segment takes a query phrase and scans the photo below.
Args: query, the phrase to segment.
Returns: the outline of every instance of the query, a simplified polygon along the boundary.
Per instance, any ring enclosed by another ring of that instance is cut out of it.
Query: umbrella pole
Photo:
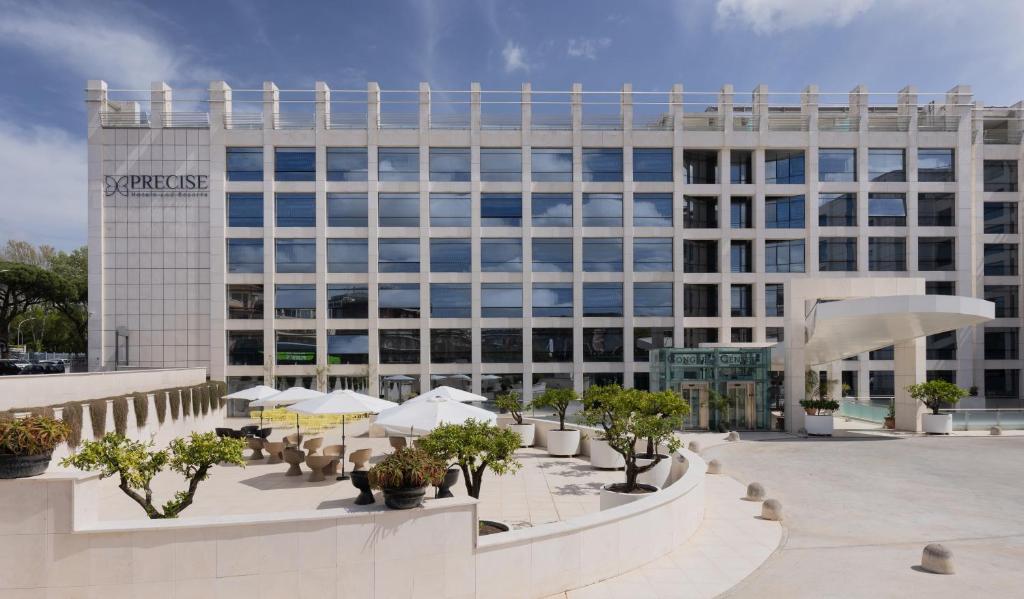
[[[342,470],[341,475],[336,478],[336,480],[348,480],[349,476],[345,474],[345,461],[346,439],[346,434],[345,430],[346,424],[346,419],[345,415],[342,415],[343,440],[342,444],[341,461]]]

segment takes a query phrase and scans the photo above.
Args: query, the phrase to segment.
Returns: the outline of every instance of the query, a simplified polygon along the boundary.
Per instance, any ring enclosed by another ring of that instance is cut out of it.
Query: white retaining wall
[[[41,407],[76,401],[115,396],[164,388],[193,386],[206,381],[207,375],[206,367],[190,368],[135,370],[102,372],[0,376],[0,410]]]

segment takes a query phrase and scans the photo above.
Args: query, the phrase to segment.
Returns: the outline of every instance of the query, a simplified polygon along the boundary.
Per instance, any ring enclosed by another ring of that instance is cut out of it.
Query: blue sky
[[[586,89],[615,90],[628,81],[638,90],[665,90],[678,81],[691,91],[714,91],[729,82],[745,93],[761,82],[778,91],[799,91],[811,82],[828,92],[846,92],[861,82],[874,92],[892,92],[912,83],[922,92],[942,92],[959,83],[972,85],[977,100],[1005,106],[1024,98],[1024,48],[1019,42],[1024,6],[1020,0],[680,0],[557,1],[467,0],[295,1],[219,0],[160,2],[0,2],[0,161],[0,242],[11,237],[68,249],[86,242],[84,80],[102,78],[117,88],[146,88],[151,80],[167,80],[177,88],[205,88],[211,79],[226,79],[234,88],[254,88],[271,79],[282,88],[311,88],[318,79],[336,88],[363,88],[369,79],[386,88],[414,89],[419,81],[429,81],[434,89],[467,89],[471,80],[493,89],[517,89],[522,81],[531,81],[535,89],[565,89],[579,81]]]

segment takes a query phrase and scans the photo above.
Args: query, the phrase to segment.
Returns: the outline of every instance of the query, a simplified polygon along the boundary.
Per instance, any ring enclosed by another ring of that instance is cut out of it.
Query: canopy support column
[[[920,415],[926,411],[924,405],[912,398],[906,388],[911,385],[926,381],[925,348],[925,337],[919,338],[894,344],[894,365],[895,425],[896,429],[917,432],[921,431],[921,420]]]

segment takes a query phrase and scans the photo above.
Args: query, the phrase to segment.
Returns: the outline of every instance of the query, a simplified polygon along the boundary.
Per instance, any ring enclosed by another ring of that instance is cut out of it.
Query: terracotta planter
[[[884,428],[889,430],[895,429],[895,417],[886,417],[884,420]]]
[[[509,429],[517,433],[521,438],[521,447],[529,447],[534,445],[535,437],[535,425],[531,423],[527,424],[513,424],[508,425]]]

